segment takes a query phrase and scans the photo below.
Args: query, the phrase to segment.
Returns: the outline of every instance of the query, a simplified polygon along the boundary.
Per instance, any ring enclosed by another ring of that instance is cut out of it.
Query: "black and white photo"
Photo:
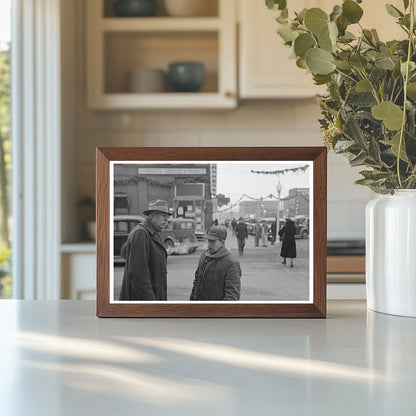
[[[253,302],[311,302],[313,282],[310,257],[312,253],[311,241],[313,210],[311,195],[313,191],[312,175],[313,169],[312,163],[307,161],[264,161],[232,162],[228,161],[180,162],[111,162],[112,185],[112,273],[111,302],[171,301],[176,302],[200,301]],[[215,239],[215,232],[221,237]]]

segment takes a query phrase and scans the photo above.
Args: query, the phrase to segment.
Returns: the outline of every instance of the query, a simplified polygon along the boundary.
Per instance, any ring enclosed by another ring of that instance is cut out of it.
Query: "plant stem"
[[[412,52],[413,47],[414,25],[414,0],[410,0],[410,25],[409,32],[408,51],[406,63],[406,70],[404,78],[404,92],[403,113],[398,150],[397,159],[397,172],[400,189],[404,187],[401,179],[400,168],[400,157],[404,139],[404,135],[406,124],[407,97],[407,85],[409,77],[409,71]]]

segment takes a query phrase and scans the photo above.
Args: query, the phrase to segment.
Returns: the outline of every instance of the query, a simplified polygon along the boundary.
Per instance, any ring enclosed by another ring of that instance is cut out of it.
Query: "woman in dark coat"
[[[296,258],[296,241],[295,243],[296,228],[295,224],[291,219],[287,219],[284,227],[279,230],[279,236],[284,238],[283,239],[280,256],[284,258],[282,264],[286,265],[286,258],[291,258],[291,263],[290,267],[293,267],[293,258]]]

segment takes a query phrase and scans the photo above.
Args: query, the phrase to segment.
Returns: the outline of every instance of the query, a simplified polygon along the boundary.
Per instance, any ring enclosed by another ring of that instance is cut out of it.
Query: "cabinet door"
[[[239,0],[240,31],[239,66],[239,89],[241,98],[301,98],[310,97],[322,92],[322,89],[314,85],[310,74],[296,66],[295,60],[289,58],[292,50],[284,44],[277,32],[277,24],[275,18],[278,12],[269,10],[266,6],[264,1]],[[330,8],[321,6],[324,1],[300,0],[296,2],[296,10],[300,10],[306,7],[322,7],[326,10]]]
[[[314,85],[310,74],[296,66],[295,61],[289,58],[292,50],[284,44],[277,32],[277,25],[275,18],[279,12],[269,10],[266,6],[264,1],[250,0],[238,0],[240,27],[239,52],[239,89],[241,98],[303,98],[325,93],[325,88]],[[403,33],[395,21],[386,11],[384,3],[377,0],[366,0],[360,6],[365,10],[361,23],[365,28],[376,28],[382,41],[386,41],[395,38],[403,38]],[[299,0],[289,4],[289,12],[299,11],[304,8],[319,7],[329,13],[335,4],[342,4],[342,0]],[[403,8],[402,0],[393,0],[388,2],[396,5],[399,9]],[[359,25],[351,25],[348,30],[358,34],[360,30]]]

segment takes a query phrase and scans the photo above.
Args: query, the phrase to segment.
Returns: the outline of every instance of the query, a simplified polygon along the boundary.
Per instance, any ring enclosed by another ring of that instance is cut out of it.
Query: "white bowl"
[[[165,0],[165,7],[168,15],[176,17],[186,17],[209,16],[217,16],[217,0]]]
[[[130,71],[128,79],[128,91],[134,93],[156,93],[165,92],[167,89],[167,75],[165,71],[160,69],[146,68],[137,68]]]

